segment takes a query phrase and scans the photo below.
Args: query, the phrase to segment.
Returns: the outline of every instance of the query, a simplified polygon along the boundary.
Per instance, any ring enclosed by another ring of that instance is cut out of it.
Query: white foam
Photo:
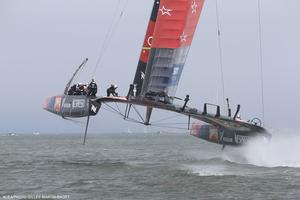
[[[250,141],[249,145],[241,148],[237,148],[225,150],[223,155],[223,159],[238,163],[255,165],[265,167],[300,167],[300,136],[293,134],[283,134],[279,135],[273,135],[273,137],[268,144],[260,140],[256,140]]]
[[[231,175],[225,173],[226,170],[221,166],[216,166],[198,165],[185,165],[184,168],[189,172],[193,174],[195,174],[199,176],[218,176]]]

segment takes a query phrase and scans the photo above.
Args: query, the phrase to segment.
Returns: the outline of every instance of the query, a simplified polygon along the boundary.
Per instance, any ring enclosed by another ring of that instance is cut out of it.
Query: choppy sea
[[[116,199],[125,200],[139,199],[143,200],[180,199],[184,200],[197,199],[300,199],[300,151],[299,138],[274,138],[270,144],[253,143],[243,148],[227,148],[222,152],[220,146],[203,141],[186,134],[144,133],[138,134],[121,133],[119,134],[94,134],[88,136],[87,144],[83,147],[81,135],[63,134],[4,136],[0,137],[0,199],[103,199],[112,200]]]

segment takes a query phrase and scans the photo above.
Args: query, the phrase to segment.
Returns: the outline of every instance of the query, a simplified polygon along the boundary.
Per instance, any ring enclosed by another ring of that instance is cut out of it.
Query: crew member
[[[87,94],[86,89],[87,85],[83,83],[79,83],[78,86],[79,91],[80,95],[86,95]]]
[[[112,84],[111,85],[107,90],[107,96],[110,96],[112,94],[114,96],[118,96],[118,93],[116,92],[117,86],[118,85]]]
[[[97,90],[97,85],[94,79],[92,79],[92,80],[88,86],[87,89],[87,96],[96,96]]]
[[[182,108],[181,107],[181,111],[185,111],[184,110],[186,107],[189,100],[190,100],[189,95],[186,95],[186,96],[184,100],[185,102]]]
[[[72,85],[68,91],[68,93],[66,94],[71,95],[76,95],[76,89],[77,87],[75,83],[74,85]]]
[[[239,115],[238,113],[235,120],[240,121],[242,121],[240,113]],[[255,123],[255,125],[256,125],[256,124]]]

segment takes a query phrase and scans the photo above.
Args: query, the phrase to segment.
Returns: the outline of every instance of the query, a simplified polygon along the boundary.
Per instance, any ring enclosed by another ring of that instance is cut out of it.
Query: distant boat
[[[16,134],[11,132],[9,132],[9,134],[8,132],[6,136],[16,136]]]
[[[40,133],[38,132],[33,132],[33,135],[38,136],[36,135],[40,135]]]

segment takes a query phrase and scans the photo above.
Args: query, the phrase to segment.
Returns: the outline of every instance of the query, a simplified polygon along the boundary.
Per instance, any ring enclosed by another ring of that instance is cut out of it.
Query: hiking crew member
[[[182,108],[181,107],[181,111],[184,111],[186,107],[189,100],[190,100],[189,95],[186,95],[185,99],[184,100],[184,104]]]
[[[112,84],[111,85],[107,90],[107,96],[113,95],[114,96],[118,96],[118,93],[116,92],[117,86],[118,85]]]
[[[97,85],[94,79],[92,79],[92,80],[88,86],[87,89],[87,96],[96,96],[97,90]]]

